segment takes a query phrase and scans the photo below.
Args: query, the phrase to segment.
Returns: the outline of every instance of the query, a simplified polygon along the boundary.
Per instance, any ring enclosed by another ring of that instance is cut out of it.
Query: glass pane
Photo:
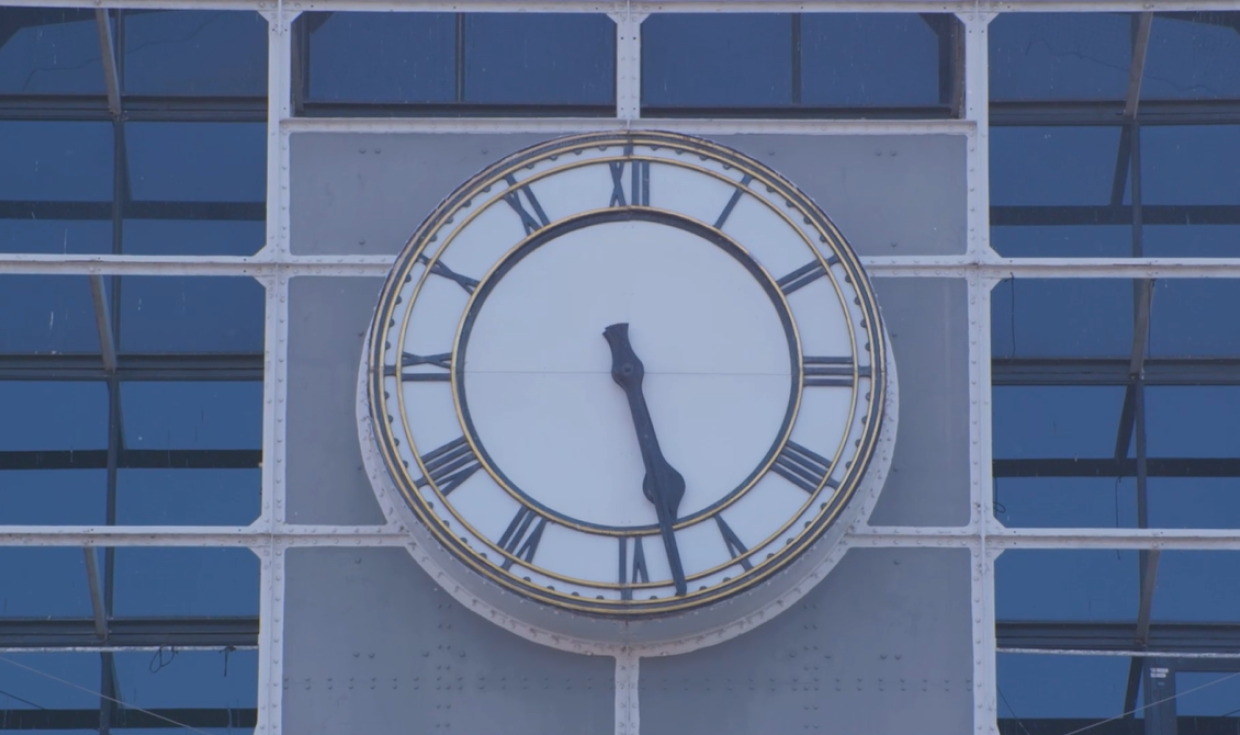
[[[1240,315],[1240,280],[1224,279],[1163,279],[1155,282],[1151,305],[1151,324],[1149,355],[1153,357],[1240,357],[1240,327],[1222,315]]]
[[[1132,349],[1133,323],[1133,282],[1122,279],[1011,279],[999,283],[992,292],[992,357],[1105,357],[1130,356]]]
[[[992,101],[1079,100],[1123,100],[1126,94],[1132,57],[1132,22],[1129,14],[1059,13],[1006,13],[996,18],[989,24],[990,92]]]
[[[1144,100],[1170,99],[1235,99],[1240,97],[1240,77],[1234,71],[1240,67],[1240,35],[1236,31],[1240,12],[1212,12],[1208,13],[1177,14],[1173,16],[1154,14],[1141,91]]]
[[[88,278],[84,276],[0,275],[0,320],[0,353],[38,353],[43,354],[100,353],[100,342]],[[104,281],[109,291],[111,278],[105,276]]]
[[[1136,482],[1132,478],[1062,477],[995,477],[994,485],[995,517],[1005,525],[1014,528],[1092,527],[1101,528],[1133,528],[1137,526],[1136,503]]]
[[[1221,583],[1221,581],[1235,579],[1240,571],[1240,553],[1225,551],[1163,551],[1160,556],[1157,574],[1157,580],[1151,613],[1154,622],[1224,622],[1232,625],[1240,616],[1240,585]]]
[[[253,255],[265,245],[266,228],[264,219],[247,221],[198,219],[176,220],[147,219],[143,220],[127,219],[124,224],[123,250],[127,254],[156,255],[187,255],[238,256]]]
[[[1151,457],[1190,457],[1240,458],[1240,386],[1146,386],[1147,449]]]
[[[1219,529],[1240,528],[1240,494],[1237,490],[1238,484],[1237,478],[1209,477],[1152,477],[1147,480],[1149,526],[1157,528],[1215,528]]]
[[[256,616],[258,611],[259,571],[258,557],[246,549],[124,547],[115,549],[115,586],[114,613],[119,617],[188,616]]]
[[[816,106],[880,107],[889,106],[931,106],[940,103],[939,37],[926,18],[933,18],[944,30],[956,21],[949,16],[923,16],[906,14],[807,13],[801,16],[802,104]]]
[[[89,201],[110,202],[112,198],[113,170],[113,131],[111,123],[46,121],[0,121],[0,200],[33,201]],[[27,211],[22,217],[31,218]]]
[[[456,98],[455,64],[456,52],[456,16],[449,13],[308,13],[301,18],[309,34],[308,99],[322,101],[420,104],[453,102]],[[366,54],[356,53],[359,48],[366,48]]]
[[[1004,733],[1022,733],[1022,727],[1038,727],[1033,721],[1048,719],[1078,720],[1061,728],[1049,727],[1035,732],[1068,732],[1079,727],[1087,727],[1092,720],[1103,720],[1121,715],[1127,686],[1129,659],[1115,656],[1077,656],[1012,654],[1000,653],[997,657],[997,680],[1000,729]],[[1138,720],[1136,732],[1142,732],[1143,723]],[[1143,713],[1138,711],[1135,716],[1142,719]]]
[[[1196,205],[1219,204],[1240,205],[1240,177],[1236,176],[1235,162],[1240,160],[1240,126],[1208,125],[1145,126],[1141,130],[1142,204],[1177,204]]]
[[[1066,257],[1115,258],[1131,256],[1133,235],[1131,225],[1098,226],[1078,225],[1015,225],[1015,226],[991,226],[991,246],[1001,255],[1008,257]],[[1146,254],[1150,255],[1148,238],[1146,244]]]
[[[122,652],[114,655],[117,677],[122,684],[125,703],[129,705],[150,709],[194,709],[198,708],[227,709],[255,708],[257,704],[257,650],[233,651],[162,651],[153,660],[151,652]]]
[[[62,547],[0,547],[0,590],[4,590],[0,613],[0,618],[41,618],[45,619],[88,618],[93,616],[84,554],[82,548]],[[102,553],[98,558],[102,562]]]
[[[258,13],[196,10],[192,11],[131,11],[125,11],[124,87],[127,94],[193,96],[261,96],[266,94],[267,70],[267,22]]]
[[[1240,225],[1213,225],[1192,223],[1188,225],[1144,225],[1142,229],[1143,235],[1143,252],[1146,257],[1240,257]]]
[[[1008,550],[999,556],[995,563],[996,614],[997,620],[1082,621],[1135,621],[1138,604],[1138,552],[1129,550]]]
[[[102,69],[99,38],[94,11],[89,9],[0,8],[0,94],[105,94],[105,83]]]
[[[134,123],[125,125],[132,195],[138,201],[265,202],[266,126],[260,123]]]
[[[789,105],[792,100],[791,16],[784,14],[691,14],[670,13],[650,15],[642,24],[642,104],[651,107],[773,107]]]
[[[259,516],[261,504],[261,471],[256,469],[121,469],[117,481],[117,523],[121,525],[211,525],[246,526]]]
[[[65,709],[98,710],[100,702],[97,692],[101,681],[101,656],[96,653],[67,652],[63,653],[5,653],[4,657],[14,663],[0,662],[0,705],[5,709],[20,710],[43,709]],[[36,674],[36,670],[62,681]]]
[[[128,277],[123,277],[120,344],[122,351],[143,353],[192,352],[223,352],[228,353],[259,352],[263,351],[264,305],[265,291],[257,281],[242,277]]]
[[[0,252],[14,253],[69,254],[103,254],[112,252],[112,226],[110,220],[85,221],[79,220],[49,220],[22,218],[0,219]]]
[[[1104,205],[1110,203],[1121,129],[1110,127],[996,127],[991,132],[991,196],[993,205]]]
[[[260,449],[262,441],[262,382],[164,382],[125,382],[121,384],[121,397],[124,419],[124,441],[126,449]]]
[[[1122,386],[996,386],[992,393],[994,455],[996,459],[1082,458],[1110,458],[1114,453],[1125,390]]]
[[[464,27],[465,49],[464,101],[473,103],[566,105],[605,105],[614,103],[615,67],[615,24],[604,14],[466,14]]]
[[[6,470],[0,473],[0,525],[101,525],[106,523],[107,472],[103,469],[74,470],[34,469],[30,470]]]
[[[0,415],[0,449],[7,451],[98,450],[107,449],[108,409],[108,396],[106,382],[76,382],[0,381],[0,403],[5,409]]]
[[[1191,672],[1181,671],[1176,674],[1177,697],[1175,703],[1177,714],[1183,717],[1218,717],[1227,716],[1235,719],[1240,701],[1240,678],[1233,672]]]

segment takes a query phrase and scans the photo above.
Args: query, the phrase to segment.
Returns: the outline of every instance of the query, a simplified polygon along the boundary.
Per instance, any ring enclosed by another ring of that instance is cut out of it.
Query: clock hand
[[[684,479],[665,459],[660,449],[642,389],[644,366],[634,351],[629,339],[627,322],[608,326],[603,334],[611,349],[613,360],[611,373],[614,381],[626,392],[646,472],[643,482],[643,494],[655,507],[677,595],[686,595],[686,581],[673,528],[685,489]]]

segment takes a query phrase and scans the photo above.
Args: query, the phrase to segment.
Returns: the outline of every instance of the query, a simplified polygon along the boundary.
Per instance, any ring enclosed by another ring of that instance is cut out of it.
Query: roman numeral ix
[[[649,583],[649,577],[641,537],[633,537],[633,544],[632,565],[630,566],[628,559],[628,538],[619,536],[619,582],[622,586],[621,596],[623,600],[633,600],[632,588],[627,585],[639,583]]]
[[[474,290],[478,285],[479,281],[460,274],[453,271],[444,263],[440,260],[436,260],[430,268],[430,272],[435,275],[450,279],[456,283],[469,294],[472,294]],[[425,264],[429,263],[429,257],[420,254],[417,258],[418,262]]]
[[[402,369],[401,382],[439,381],[446,382],[450,380],[451,358],[451,353],[439,353],[425,356],[403,351],[399,365]],[[403,369],[418,365],[429,365],[436,368],[442,368],[443,372],[403,372]],[[389,365],[384,367],[384,376],[389,377],[396,375],[396,365]]]
[[[501,537],[498,544],[504,551],[526,562],[531,562],[535,554],[547,521],[527,507],[522,506]],[[508,570],[513,566],[514,562],[513,558],[506,558],[502,566],[503,570]],[[537,517],[538,522],[531,531],[531,526]]]
[[[510,174],[504,178],[511,188],[509,192],[504,194],[503,198],[519,216],[527,236],[549,224],[549,220],[532,190],[527,186],[519,186],[514,176]],[[527,210],[521,200],[522,192],[533,211],[533,215]]]
[[[744,192],[743,188],[737,188],[734,192],[714,225],[715,229],[721,229],[724,225]],[[747,187],[752,181],[752,176],[745,174],[741,182],[741,187]]]
[[[804,356],[803,362],[804,386],[809,387],[851,387],[853,383],[853,363],[851,357],[820,357]],[[856,373],[861,377],[870,377],[870,366],[859,366]]]
[[[420,459],[428,475],[414,482],[420,489],[433,482],[442,495],[446,496],[463,483],[479,469],[481,465],[465,438],[461,437],[423,455]]]
[[[827,476],[831,468],[830,460],[792,441],[788,441],[772,466],[774,472],[808,493],[815,493],[825,480],[827,486],[833,489],[839,486]]]
[[[777,284],[786,296],[826,275],[826,270],[821,261],[815,260],[810,263],[797,269],[777,280]],[[827,260],[827,268],[839,262],[837,257],[833,256]]]

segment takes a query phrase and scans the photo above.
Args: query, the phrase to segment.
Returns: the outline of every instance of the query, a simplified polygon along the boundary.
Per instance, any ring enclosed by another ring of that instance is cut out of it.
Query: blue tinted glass
[[[17,253],[22,252],[48,254],[103,254],[112,252],[112,226],[110,221],[59,220],[23,219],[0,219],[0,252]]]
[[[991,227],[991,245],[1000,254],[1007,257],[1129,257],[1132,253],[1132,227],[1128,225],[1097,226],[1079,225],[1036,225],[1002,226],[996,225]],[[1145,251],[1149,254],[1148,239]]]
[[[142,95],[251,96],[260,96],[266,93],[267,71],[267,23],[258,13],[221,11],[132,11],[125,11],[124,86],[126,93]]]
[[[1240,495],[1237,491],[1237,478],[1197,477],[1150,477],[1147,482],[1149,526],[1160,528],[1240,528]]]
[[[122,291],[120,346],[123,352],[153,353],[170,352],[259,352],[263,350],[264,304],[265,293],[261,285],[253,279],[240,277],[124,277]]]
[[[259,516],[261,503],[261,471],[256,469],[123,469],[118,472],[117,489],[117,523],[121,525],[216,525],[247,526]]]
[[[262,439],[262,384],[258,382],[160,382],[122,382],[121,397],[124,415],[123,435],[126,449],[217,449],[260,448]]]
[[[1200,13],[1196,21],[1181,17],[1170,17],[1154,14],[1141,91],[1142,99],[1234,99],[1240,96],[1240,75],[1235,74],[1240,65],[1240,35],[1235,30],[1240,13]]]
[[[992,101],[1075,100],[1123,100],[1126,94],[1132,57],[1132,33],[1131,16],[1123,14],[1047,13],[1010,13],[1001,15],[989,24],[990,94]]]
[[[992,393],[994,457],[1000,459],[1072,458],[1106,458],[1113,457],[1125,390],[1123,386],[996,386]]]
[[[990,132],[991,160],[991,197],[993,205],[1029,205],[1106,204],[1110,202],[1120,138],[1120,129],[1107,127],[996,127]]]
[[[113,130],[112,123],[43,121],[0,121],[0,200],[100,201],[110,202],[112,198],[113,170]]]
[[[102,70],[99,37],[93,9],[0,8],[0,94],[31,94],[38,93],[103,95],[105,91],[104,75]]]
[[[1106,550],[1008,550],[998,557],[995,565],[996,617],[1000,620],[1039,620],[1130,621],[1136,618],[1138,598],[1138,552]]]
[[[1136,506],[1136,484],[1134,478],[1060,477],[1003,477],[994,479],[995,517],[1008,527],[1037,528],[1070,527],[1128,528],[1137,527]]]
[[[301,20],[309,30],[308,98],[322,101],[396,103],[446,103],[456,100],[455,62],[456,52],[456,16],[448,13],[335,13],[307,13]],[[366,54],[357,53],[358,48],[366,48]]]
[[[1219,583],[1223,580],[1235,580],[1240,572],[1240,554],[1230,551],[1173,551],[1163,551],[1159,561],[1156,586],[1151,614],[1154,621],[1173,621],[1232,622],[1240,618],[1240,585]]]
[[[123,249],[126,254],[157,255],[252,255],[263,247],[266,235],[265,220],[244,221],[230,220],[162,220],[148,219],[144,220],[126,220],[124,224]]]
[[[671,13],[650,15],[642,24],[642,103],[652,107],[768,107],[789,105],[792,99],[791,16],[784,14],[686,14]]]
[[[1143,226],[1143,253],[1147,257],[1240,257],[1240,225],[1147,225]]]
[[[1236,714],[1237,702],[1240,702],[1240,678],[1231,672],[1181,672],[1176,673],[1177,698],[1175,704],[1177,714],[1182,717],[1203,716],[1219,717],[1225,715],[1235,718]]]
[[[1128,658],[1113,656],[1025,655],[1000,653],[997,657],[997,683],[1000,694],[999,703],[999,719],[1103,719],[1122,715],[1130,663]],[[1002,732],[1022,732],[1019,726]],[[1065,733],[1075,728],[1067,726],[1061,729]],[[1140,719],[1144,714],[1140,711],[1135,716]]]
[[[1233,458],[1240,457],[1240,386],[1147,386],[1145,393],[1146,403],[1147,447],[1149,456],[1175,458],[1180,457]]]
[[[1141,131],[1142,202],[1146,204],[1240,204],[1240,176],[1236,176],[1236,162],[1240,160],[1240,126],[1145,126]]]
[[[1206,357],[1221,356],[1240,357],[1240,327],[1230,320],[1220,321],[1220,315],[1240,315],[1240,280],[1226,279],[1163,279],[1155,283],[1151,306],[1151,325],[1149,354],[1154,357]]]
[[[910,14],[806,13],[801,16],[802,103],[806,105],[831,106],[929,106],[939,103],[939,37],[921,16]]]
[[[131,189],[134,200],[179,201],[261,202],[265,200],[266,127],[260,123],[133,123],[125,125]]]
[[[107,472],[102,469],[79,469],[67,470],[35,469],[0,471],[0,525],[101,525],[106,523],[106,494]]]
[[[502,104],[608,104],[614,102],[615,62],[615,25],[607,16],[579,14],[483,14],[465,15],[465,64],[464,99],[468,102]]]
[[[114,614],[125,617],[178,616],[254,616],[258,614],[259,568],[257,556],[245,549],[124,547],[115,550],[115,583]]]
[[[117,677],[122,682],[126,704],[149,709],[180,708],[190,709],[195,708],[230,709],[253,708],[257,706],[257,650],[238,651],[164,651],[153,659],[152,652],[122,652],[114,655]]]
[[[0,607],[0,618],[90,618],[92,611],[84,553],[81,548],[63,547],[0,547],[0,588],[3,592],[3,603]],[[98,558],[102,569],[102,553]]]
[[[100,353],[100,344],[88,278],[84,276],[0,275],[0,320],[0,353]],[[104,277],[105,284],[113,279]]]
[[[1038,357],[1061,356],[1100,357],[1131,355],[1133,324],[1133,287],[1131,281],[1120,279],[1012,279],[999,283],[992,292],[992,356],[997,357]]]
[[[101,679],[101,656],[96,653],[41,653],[5,653],[0,664],[0,701],[5,709],[66,709],[99,710],[100,700],[97,693]],[[34,673],[41,672],[61,681]]]
[[[70,382],[0,381],[0,404],[5,410],[0,415],[0,449],[8,451],[31,450],[94,450],[107,448],[108,400],[106,382]]]

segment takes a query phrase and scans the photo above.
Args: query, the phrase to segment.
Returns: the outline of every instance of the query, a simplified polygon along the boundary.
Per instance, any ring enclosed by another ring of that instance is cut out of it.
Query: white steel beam
[[[274,545],[286,547],[316,546],[355,547],[403,546],[409,543],[409,536],[403,529],[393,526],[349,526],[287,525],[278,531],[272,531],[264,521],[247,527],[201,526],[0,526],[0,546],[161,547],[213,547],[260,548]]]
[[[642,14],[633,14],[629,8],[622,13],[614,13],[610,16],[616,24],[616,117],[627,125],[640,118],[641,68],[641,23],[646,16]]]
[[[353,133],[376,134],[408,133],[479,134],[526,133],[562,134],[621,131],[630,128],[638,110],[634,106],[637,100],[631,99],[617,101],[633,117],[541,118],[444,118],[422,117],[382,118],[291,118],[283,121],[283,128],[290,133]],[[974,122],[953,119],[905,120],[708,119],[699,118],[648,118],[642,123],[649,127],[670,128],[682,133],[702,135],[759,134],[818,135],[968,135],[974,131]],[[626,86],[639,85],[640,80],[631,76],[626,81]],[[625,89],[626,95],[633,95],[635,90]],[[632,59],[626,59],[626,66],[632,66]]]

